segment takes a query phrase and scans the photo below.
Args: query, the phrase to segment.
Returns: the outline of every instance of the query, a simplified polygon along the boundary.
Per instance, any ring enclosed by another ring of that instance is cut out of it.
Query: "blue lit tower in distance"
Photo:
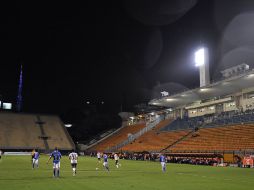
[[[20,112],[22,107],[22,95],[23,81],[22,67],[22,63],[21,65],[19,78],[18,91],[17,99],[16,110],[18,112]]]

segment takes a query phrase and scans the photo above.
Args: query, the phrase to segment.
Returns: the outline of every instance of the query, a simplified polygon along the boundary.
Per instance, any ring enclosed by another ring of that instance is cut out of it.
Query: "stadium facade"
[[[229,112],[234,111],[243,112],[254,109],[254,70],[250,70],[246,71],[243,69],[238,72],[237,68],[245,67],[246,64],[237,67],[232,69],[236,69],[233,75],[225,75],[229,77],[224,77],[224,79],[205,86],[190,90],[156,99],[151,100],[149,103],[150,105],[154,105],[167,107],[171,109],[171,114],[174,119],[178,117],[183,118],[184,116],[193,117],[202,116],[212,114],[219,114],[223,112]],[[232,73],[235,70],[231,70]]]
[[[109,135],[105,138],[89,146],[87,150],[89,152],[99,151],[108,152],[141,152],[158,153],[163,152],[172,157],[189,157],[187,158],[207,157],[211,158],[215,157],[219,157],[230,163],[235,163],[243,159],[245,155],[249,155],[254,154],[254,70],[250,70],[248,64],[242,64],[222,71],[223,78],[216,82],[211,83],[209,82],[204,85],[200,85],[201,87],[174,94],[163,93],[161,97],[150,101],[148,105],[157,106],[164,109],[149,112],[149,113],[129,117],[125,125],[119,130]]]

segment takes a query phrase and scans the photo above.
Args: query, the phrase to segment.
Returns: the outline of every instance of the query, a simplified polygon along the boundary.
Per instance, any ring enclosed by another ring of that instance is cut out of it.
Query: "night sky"
[[[1,6],[1,58],[0,93],[4,100],[15,103],[18,89],[18,81],[21,62],[23,66],[23,111],[28,112],[54,113],[59,114],[69,109],[83,106],[88,100],[92,104],[99,104],[103,101],[106,109],[110,112],[119,112],[122,104],[123,111],[131,111],[135,104],[147,102],[152,98],[157,97],[160,90],[172,92],[176,89],[193,88],[199,85],[198,69],[194,67],[193,54],[198,47],[205,45],[210,49],[210,59],[211,77],[216,76],[216,71],[224,52],[240,46],[222,44],[225,28],[235,15],[245,10],[252,11],[254,2],[248,1],[178,0],[167,1],[163,0],[124,0],[108,1],[83,1],[79,3],[71,1],[39,1],[23,2],[19,1],[15,3]]]

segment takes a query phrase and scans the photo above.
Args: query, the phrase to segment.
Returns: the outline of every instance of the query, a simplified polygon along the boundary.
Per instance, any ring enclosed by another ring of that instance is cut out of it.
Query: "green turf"
[[[136,189],[141,190],[160,190],[165,189],[169,190],[173,189],[186,190],[228,190],[238,190],[242,189],[246,190],[254,188],[254,169],[212,167],[204,166],[198,166],[174,164],[168,164],[166,173],[161,172],[160,164],[157,162],[119,160],[123,167],[115,169],[113,160],[109,162],[111,171],[107,172],[103,169],[101,164],[98,164],[96,158],[84,157],[80,157],[79,159],[77,176],[73,177],[69,161],[66,156],[61,159],[61,177],[55,180],[52,176],[52,164],[46,165],[46,160],[49,158],[43,155],[40,159],[40,168],[36,170],[32,170],[30,156],[5,156],[0,162],[0,189],[3,190],[58,190],[88,190],[92,189],[115,190],[123,190],[125,189],[132,190]],[[98,171],[95,170],[96,167],[100,167]]]

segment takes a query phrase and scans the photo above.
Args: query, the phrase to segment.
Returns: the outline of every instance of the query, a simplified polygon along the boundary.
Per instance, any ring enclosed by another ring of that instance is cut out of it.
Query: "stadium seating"
[[[201,128],[208,127],[215,127],[224,125],[228,125],[245,123],[254,122],[254,112],[250,110],[245,111],[247,112],[240,112],[234,111],[228,112],[224,112],[218,115],[212,114],[204,116],[201,116],[189,118],[188,117],[180,118],[175,119],[173,122],[161,129],[161,131],[183,130],[188,129],[193,129],[197,127],[203,127]]]
[[[182,137],[189,133],[189,131],[176,131],[172,132],[162,132],[157,134],[148,132],[150,134],[146,134],[142,136],[138,139],[136,140],[132,143],[122,148],[123,151],[125,151],[140,152],[145,151],[158,152],[162,150],[164,148],[180,139]]]
[[[220,127],[206,128],[202,128],[196,132],[196,134],[188,137],[184,139],[174,146],[169,149],[170,151],[175,152],[196,152],[219,151],[239,151],[253,149],[254,147],[254,124],[239,124],[237,125],[226,126]]]
[[[1,113],[0,116],[0,146],[3,148],[18,148],[30,148],[37,147],[43,149],[45,149],[44,143],[41,139],[37,138],[40,136],[40,130],[38,126],[36,124],[36,119],[33,115],[23,114],[22,114]]]
[[[191,130],[172,131],[170,132],[162,132],[159,130],[169,124],[172,120],[165,120],[161,122],[160,122],[154,129],[146,133],[139,138],[137,139],[133,142],[123,147],[122,148],[123,151],[131,151],[136,152],[149,151],[153,151],[157,152],[161,150],[171,144],[175,142],[190,132]]]
[[[177,130],[190,129],[194,128],[194,125],[191,125],[190,119],[189,121],[187,118],[182,119],[178,118],[176,119],[172,122],[168,124],[169,125],[163,127],[160,131],[172,131]]]
[[[170,119],[163,120],[155,127],[151,130],[145,133],[130,143],[123,146],[117,151],[141,152],[145,151],[154,152],[158,152],[164,150],[170,152],[184,153],[187,152],[196,152],[200,153],[202,152],[231,151],[254,150],[254,115],[253,111],[240,112],[232,111],[226,113],[222,113],[218,115],[212,114],[209,115],[191,118],[185,117],[181,119],[179,118],[174,120]],[[128,138],[128,134],[134,134],[146,126],[145,125],[138,125],[128,126],[123,128],[119,132],[104,140],[88,150],[89,151],[103,151],[120,143]]]
[[[254,124],[252,124],[253,117],[253,112],[249,111],[244,113],[237,113],[233,112],[229,113],[223,113],[218,116],[210,115],[205,117],[187,118],[180,119],[178,118],[172,122],[167,123],[164,121],[153,130],[143,135],[130,144],[127,145],[122,148],[123,151],[132,151],[136,152],[147,151],[153,151],[157,152],[167,147],[170,147],[165,151],[174,152],[203,152],[226,151],[238,151],[254,149]],[[196,133],[194,129],[197,129]]]
[[[129,134],[134,134],[139,131],[143,128],[145,127],[145,123],[141,123],[143,124],[138,124],[127,126],[123,128],[115,134],[111,136],[100,142],[94,146],[89,148],[87,151],[104,151],[109,148],[116,145],[116,144],[120,143],[125,140],[127,139]]]
[[[44,121],[43,127],[46,135],[48,136],[48,140],[47,140],[49,147],[51,150],[57,147],[60,149],[73,149],[74,144],[73,143],[68,133],[64,127],[61,121],[58,117],[52,116],[40,116],[40,118],[43,122]]]
[[[56,145],[60,149],[65,150],[69,150],[74,148],[74,144],[69,136],[69,135],[58,117],[54,116],[41,116],[30,114],[3,113],[0,113],[0,149],[29,149],[38,148],[42,150],[47,150],[48,148],[53,149]],[[38,122],[38,117],[40,117],[41,122]],[[41,134],[43,130],[44,134]],[[49,147],[45,146],[48,145]]]

